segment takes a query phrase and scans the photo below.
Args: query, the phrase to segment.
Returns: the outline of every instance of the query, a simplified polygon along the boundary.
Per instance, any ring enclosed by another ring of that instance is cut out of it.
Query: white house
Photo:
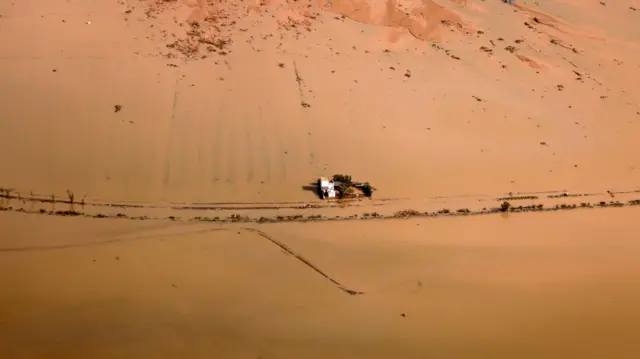
[[[318,181],[319,189],[319,193],[321,198],[334,198],[336,197],[335,186],[334,182],[324,177],[321,177]]]

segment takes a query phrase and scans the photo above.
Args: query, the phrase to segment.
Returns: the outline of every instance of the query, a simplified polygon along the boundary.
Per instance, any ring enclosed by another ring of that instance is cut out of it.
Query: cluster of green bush
[[[350,197],[355,191],[354,187],[354,183],[351,175],[339,174],[335,174],[332,179],[333,181],[338,183],[336,188],[339,192],[341,198],[346,197]],[[359,184],[357,187],[361,189],[366,197],[371,197],[373,192],[373,188],[367,181],[363,184]]]

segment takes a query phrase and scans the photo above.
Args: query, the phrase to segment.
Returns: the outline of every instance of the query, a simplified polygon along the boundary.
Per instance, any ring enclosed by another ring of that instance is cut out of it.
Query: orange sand
[[[259,3],[158,1],[106,3],[55,1],[17,2],[0,6],[1,19],[0,128],[0,186],[25,193],[64,196],[67,189],[93,200],[164,202],[218,202],[314,200],[313,194],[300,188],[321,175],[346,172],[375,184],[380,198],[422,198],[431,196],[556,190],[585,191],[624,190],[638,188],[639,151],[634,151],[640,121],[637,84],[640,28],[632,2],[608,6],[551,1],[544,4],[461,1],[387,2],[342,0],[321,3],[272,1]],[[515,53],[503,50],[514,45]]]
[[[322,224],[283,224],[257,227],[339,281],[365,294],[351,296],[339,290],[334,284],[263,237],[239,227],[65,218],[0,212],[3,235],[0,241],[0,269],[3,284],[0,299],[0,353],[9,358],[59,357],[64,358],[214,357],[235,358],[423,358],[426,354],[442,358],[634,358],[640,354],[639,333],[640,268],[637,218],[640,208],[463,218]]]
[[[638,358],[639,280],[637,207],[423,220],[257,225],[253,227],[183,222],[69,218],[12,212],[20,208],[35,212],[65,210],[67,191],[88,202],[84,213],[159,217],[176,216],[174,207],[216,202],[219,208],[202,209],[206,216],[228,216],[245,206],[252,217],[298,215],[348,216],[374,212],[494,207],[499,196],[544,192],[545,206],[558,200],[545,198],[552,191],[598,195],[587,200],[633,200],[640,189],[640,102],[640,2],[629,0],[604,4],[572,0],[520,1],[511,6],[500,1],[456,0],[247,0],[122,0],[118,1],[36,0],[0,2],[0,188],[11,190],[11,199],[0,196],[0,227],[0,358],[425,358]],[[319,200],[304,187],[319,177],[345,172],[376,187],[375,199],[342,207],[316,208]],[[55,199],[57,203],[24,202],[24,196]],[[99,206],[95,204],[142,203],[138,208]],[[183,211],[180,219],[204,214]],[[344,289],[366,292],[351,297]],[[582,197],[561,198],[579,203]]]

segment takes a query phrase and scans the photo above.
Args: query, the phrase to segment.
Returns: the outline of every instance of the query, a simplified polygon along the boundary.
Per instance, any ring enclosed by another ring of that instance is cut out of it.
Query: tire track
[[[238,114],[236,110],[232,108],[230,119],[231,117],[235,120],[224,120],[225,124],[228,125],[228,134],[224,136],[227,141],[224,154],[225,154],[226,164],[226,182],[229,184],[236,184],[237,179],[237,175],[236,173],[238,160],[242,151],[237,151],[236,149],[241,143],[241,139],[236,137],[241,136],[241,132],[237,129],[242,126],[235,119]]]
[[[189,234],[197,234],[215,231],[228,231],[228,228],[210,228],[205,230],[160,234],[155,234],[132,237],[116,238],[107,239],[85,243],[71,243],[56,245],[30,246],[0,248],[0,253],[7,252],[35,252],[46,251],[63,250],[68,249],[101,246],[114,243],[133,241],[166,237],[171,237]]]
[[[224,231],[231,232],[231,228],[208,228],[203,230],[169,233],[144,235],[132,237],[117,238],[113,238],[87,243],[72,243],[56,245],[30,246],[12,247],[0,248],[0,253],[23,252],[36,252],[61,250],[101,246],[110,244],[158,238],[164,238],[185,235],[200,234],[219,231]],[[310,268],[320,275],[328,280],[344,293],[354,296],[364,294],[364,292],[357,291],[347,288],[334,278],[327,274],[301,255],[293,251],[290,247],[270,236],[264,232],[253,228],[244,227],[240,229],[246,232],[255,234],[267,240],[298,260],[306,266]]]
[[[247,144],[246,143],[247,149],[247,157],[246,162],[248,166],[247,167],[246,181],[249,183],[253,183],[254,174],[253,170],[255,167],[254,159],[255,157],[253,153],[254,150],[252,142],[251,129],[254,126],[250,126],[249,123],[246,123],[245,133],[245,137]]]
[[[150,208],[154,209],[167,208],[178,210],[204,210],[227,209],[244,210],[293,208],[298,209],[331,207],[336,203],[324,201],[253,201],[231,202],[208,202],[204,201],[198,202],[181,201],[163,202],[145,202],[122,200],[105,200],[98,198],[91,198],[80,202],[76,201],[75,204],[86,207],[131,208]],[[0,187],[0,205],[9,206],[12,200],[23,202],[33,202],[59,204],[73,204],[63,195],[45,194],[23,189],[19,190],[13,187]],[[415,201],[422,200],[427,202],[432,201],[444,202],[462,199],[490,202],[499,201],[510,197],[512,193],[495,193],[487,194],[439,196],[425,197],[397,197],[375,198],[370,203],[374,205],[381,205],[403,201],[411,200]],[[565,190],[553,190],[518,192],[512,195],[519,196],[526,196],[533,195],[549,199],[565,197],[611,197],[611,195],[640,193],[640,187],[636,187],[603,192],[595,190],[587,192],[569,192]],[[31,193],[28,195],[20,195],[20,193]],[[558,195],[564,193],[568,195]]]
[[[279,247],[287,253],[295,258],[328,280],[332,283],[339,289],[345,293],[351,295],[360,295],[365,293],[349,289],[344,286],[338,281],[324,272],[301,255],[294,252],[293,250],[283,243],[271,237],[264,232],[256,229],[250,228],[243,228],[243,230],[254,233],[268,240]]]
[[[302,114],[305,125],[304,128],[307,134],[306,139],[308,160],[308,164],[315,172],[319,172],[319,168],[315,162],[315,154],[312,137],[312,133],[310,127],[310,116],[306,112],[302,111]],[[294,72],[296,80],[300,102],[309,105],[305,100],[304,91],[307,87],[307,86],[304,80],[301,76],[296,62],[293,61]]]
[[[265,172],[262,175],[265,182],[269,182],[271,178],[271,163],[270,148],[267,134],[265,133],[265,129],[263,116],[262,109],[262,105],[258,105],[258,127],[260,131],[259,135],[261,143],[262,162],[264,165]]]
[[[169,127],[167,143],[165,154],[165,158],[163,178],[163,184],[166,186],[170,185],[171,179],[171,158],[172,154],[173,142],[172,135],[174,131],[179,93],[180,71],[179,73],[179,69],[176,73],[176,80],[174,86],[174,95],[173,99],[172,108],[171,121]]]
[[[215,137],[211,146],[212,155],[211,170],[211,182],[215,184],[220,181],[221,177],[222,177],[220,171],[223,157],[223,153],[221,152],[222,146],[222,138],[225,137],[222,133],[223,129],[223,117],[224,113],[225,103],[224,98],[217,107],[217,111],[215,117],[216,124],[215,125]]]

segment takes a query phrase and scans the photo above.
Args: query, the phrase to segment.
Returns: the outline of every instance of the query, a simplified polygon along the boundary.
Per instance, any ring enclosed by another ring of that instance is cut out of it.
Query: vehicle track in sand
[[[442,210],[435,212],[422,212],[411,209],[400,210],[391,214],[380,215],[376,212],[357,215],[326,217],[319,215],[305,217],[299,214],[284,216],[252,218],[233,214],[226,218],[195,217],[181,218],[173,216],[164,217],[143,215],[133,216],[121,213],[110,215],[88,213],[75,211],[73,205],[96,207],[103,206],[121,208],[160,208],[188,210],[192,208],[185,205],[181,206],[156,204],[116,204],[87,202],[83,205],[69,201],[57,201],[53,198],[38,197],[33,193],[23,198],[17,191],[4,189],[0,195],[0,212],[5,211],[32,214],[80,217],[109,220],[114,219],[196,222],[205,222],[218,225],[217,227],[194,231],[126,237],[107,238],[87,243],[70,243],[47,246],[25,246],[0,248],[0,253],[57,250],[104,245],[120,242],[221,231],[242,231],[255,234],[267,240],[278,247],[283,251],[331,282],[336,288],[349,295],[365,294],[347,287],[299,253],[262,230],[245,226],[285,222],[336,221],[355,220],[394,220],[414,218],[461,217],[478,215],[505,214],[512,212],[545,212],[563,210],[640,206],[640,199],[635,198],[631,199],[627,196],[640,197],[640,188],[622,191],[601,193],[570,194],[564,191],[544,191],[525,193],[510,193],[502,197],[486,196],[485,200],[502,202],[502,206],[479,210],[460,209],[456,211]],[[70,210],[53,210],[35,209],[34,203],[69,204]],[[556,203],[554,207],[545,206],[540,202],[554,200],[573,201],[573,203]],[[12,201],[20,202],[24,205],[29,204],[29,210],[23,206],[14,207],[10,205]],[[448,200],[459,198],[473,198],[470,196],[432,198]],[[584,202],[585,197],[589,198],[600,197],[596,202]],[[236,206],[245,205],[251,207],[251,203],[235,203]],[[220,207],[195,207],[199,210]],[[528,201],[526,205],[516,205],[520,201]],[[237,210],[241,207],[230,206],[226,208]],[[271,202],[276,206],[285,202]],[[286,202],[296,205],[304,202]],[[603,196],[608,196],[610,201],[605,201]],[[624,202],[620,202],[620,197],[626,197]],[[280,207],[267,207],[274,210]],[[299,206],[290,208],[308,208]]]
[[[111,201],[84,198],[81,202],[77,200],[71,201],[65,195],[43,194],[32,191],[21,191],[11,187],[0,187],[0,196],[6,203],[0,202],[0,205],[9,205],[12,200],[24,203],[28,202],[77,205],[84,207],[136,208],[165,209],[185,211],[224,210],[245,211],[249,210],[310,209],[317,209],[343,207],[362,205],[362,207],[379,207],[389,203],[394,203],[402,201],[435,201],[443,203],[456,200],[463,200],[479,202],[527,199],[540,200],[567,197],[615,197],[615,195],[640,194],[640,186],[618,190],[594,191],[575,193],[564,190],[549,190],[518,192],[511,192],[496,194],[477,194],[446,196],[435,196],[420,198],[413,197],[401,198],[359,198],[343,200],[277,201],[216,202],[183,202],[179,201],[159,202],[137,202],[125,200]]]
[[[17,252],[30,252],[60,250],[98,246],[116,243],[126,242],[159,238],[175,237],[177,236],[199,234],[221,231],[231,232],[239,230],[257,235],[275,245],[279,248],[286,254],[293,257],[298,261],[326,279],[343,292],[350,295],[360,295],[365,293],[347,288],[335,278],[328,274],[303,256],[282,242],[262,231],[254,228],[242,227],[238,229],[234,228],[210,228],[193,231],[144,235],[129,237],[110,238],[86,243],[71,243],[46,246],[38,245],[40,246],[0,247],[0,253]]]

